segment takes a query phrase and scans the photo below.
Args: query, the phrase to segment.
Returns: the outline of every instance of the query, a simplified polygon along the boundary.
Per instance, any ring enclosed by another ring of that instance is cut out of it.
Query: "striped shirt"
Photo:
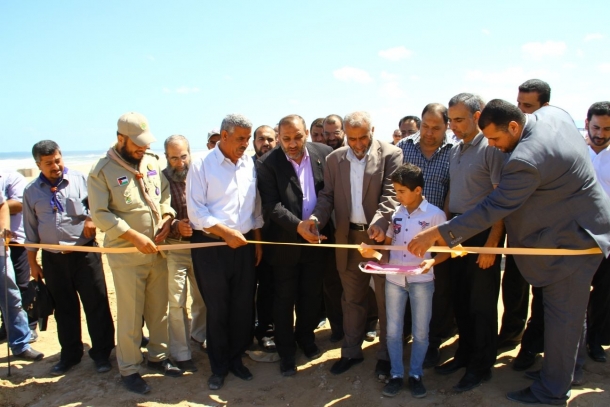
[[[168,181],[170,186],[171,202],[171,207],[178,213],[173,221],[168,237],[177,240],[190,240],[190,237],[184,238],[181,235],[178,229],[178,222],[188,218],[186,199],[186,181],[179,182],[172,179],[168,172],[169,167],[162,171]]]

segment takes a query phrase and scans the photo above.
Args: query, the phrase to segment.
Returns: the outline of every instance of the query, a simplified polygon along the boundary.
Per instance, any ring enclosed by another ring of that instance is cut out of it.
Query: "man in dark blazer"
[[[311,218],[299,225],[299,233],[310,242],[316,241],[314,225],[316,219],[322,227],[327,224],[334,208],[336,224],[336,244],[376,244],[375,239],[383,240],[393,212],[397,204],[390,176],[402,163],[402,150],[388,143],[374,140],[370,115],[365,112],[355,112],[346,116],[343,123],[347,145],[336,150],[328,156],[324,176],[324,188],[319,194],[315,210]],[[358,265],[365,260],[357,250],[336,249],[337,268],[344,290],[342,300],[344,327],[345,335],[341,353],[341,359],[332,366],[331,373],[340,374],[364,360],[361,345],[365,334],[368,306],[367,294],[371,276],[359,270]],[[389,375],[390,366],[386,343],[385,280],[384,275],[373,275],[380,328],[380,338],[375,373],[378,377]]]
[[[529,115],[525,115],[515,106],[505,101],[497,99],[489,102],[479,118],[479,124],[490,145],[511,153],[503,167],[499,185],[489,196],[474,208],[442,225],[419,234],[409,243],[409,250],[416,255],[423,255],[437,237],[442,236],[452,247],[502,219],[504,219],[510,246],[514,248],[583,249],[599,247],[606,258],[610,251],[610,202],[596,179],[586,146],[571,117],[564,111],[556,107],[546,106]],[[526,280],[535,287],[543,287],[545,327],[544,340],[545,356],[541,372],[528,372],[534,383],[527,389],[506,393],[509,400],[525,403],[563,404],[569,398],[592,278],[602,259],[601,254],[571,256],[551,255],[515,255],[516,264]]]
[[[305,143],[309,133],[303,118],[297,115],[289,115],[280,120],[278,127],[280,148],[276,148],[261,157],[257,163],[258,187],[262,203],[265,222],[270,222],[267,232],[267,239],[274,242],[307,243],[297,232],[297,228],[302,219],[308,219],[316,204],[318,192],[324,187],[324,175],[325,158],[333,149],[318,143]],[[314,331],[318,324],[322,297],[323,261],[326,257],[321,249],[313,247],[272,245],[265,247],[267,258],[273,269],[274,291],[274,301],[275,341],[280,358],[280,371],[283,376],[290,376],[296,374],[295,355],[297,345],[301,347],[306,357],[312,359],[319,357],[321,353],[315,342]],[[293,308],[296,313],[296,324],[293,331]],[[323,234],[332,232],[329,227],[319,232]]]

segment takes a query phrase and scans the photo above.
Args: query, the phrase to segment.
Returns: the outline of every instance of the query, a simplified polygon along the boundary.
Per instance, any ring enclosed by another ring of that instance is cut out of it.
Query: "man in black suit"
[[[441,236],[453,247],[500,220],[504,219],[510,247],[552,249],[586,249],[599,247],[606,258],[610,252],[610,201],[598,182],[586,146],[571,117],[565,111],[548,105],[527,116],[509,102],[497,99],[489,102],[479,117],[479,125],[490,145],[511,154],[504,163],[498,187],[475,207],[446,223],[419,233],[409,244],[409,251],[419,256],[423,255],[435,239]],[[530,387],[506,394],[508,399],[526,404],[563,404],[569,399],[592,279],[602,259],[602,254],[584,255],[515,255],[515,260],[521,273],[528,283],[541,288],[543,293],[544,333],[545,356],[541,371],[529,372],[528,377],[534,380]]]
[[[318,192],[325,186],[323,176],[326,156],[333,150],[329,147],[318,143],[305,143],[309,134],[304,119],[297,115],[289,115],[279,121],[279,148],[274,149],[260,158],[257,163],[258,184],[265,219],[271,222],[268,232],[267,240],[278,242],[307,243],[297,232],[297,227],[304,219],[308,219],[316,205]],[[321,353],[315,342],[314,329],[318,326],[322,294],[323,262],[325,258],[323,251],[313,247],[286,246],[273,245],[266,248],[269,261],[273,268],[274,282],[274,314],[276,347],[280,356],[280,371],[283,376],[290,376],[296,374],[295,355],[297,345],[301,347],[306,357],[312,359],[319,357]],[[329,236],[333,232],[327,229],[318,231],[323,235]],[[293,308],[296,313],[296,324],[293,331]]]

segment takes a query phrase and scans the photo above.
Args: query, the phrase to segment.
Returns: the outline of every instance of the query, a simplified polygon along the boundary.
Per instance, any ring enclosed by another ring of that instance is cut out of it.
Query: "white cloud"
[[[510,67],[502,71],[490,72],[479,70],[472,70],[467,72],[464,79],[469,82],[482,83],[493,85],[504,85],[517,86],[525,80],[533,78],[542,78],[547,81],[560,78],[559,73],[543,69],[526,71],[520,66]]]
[[[394,81],[400,78],[400,76],[399,75],[390,73],[386,71],[382,71],[381,74],[381,79],[389,81]]]
[[[592,34],[587,34],[584,39],[585,42],[587,42],[595,40],[599,40],[603,38],[603,35],[602,35],[598,33],[590,33]]]
[[[522,48],[523,55],[527,58],[535,60],[540,60],[546,57],[556,57],[560,56],[564,54],[567,48],[566,44],[561,41],[547,41],[543,43],[541,42],[532,42],[524,44]]]
[[[385,83],[380,87],[379,92],[380,96],[387,99],[397,99],[403,97],[405,93],[398,82],[393,81]]]
[[[369,83],[373,81],[373,80],[367,71],[357,68],[347,66],[333,71],[333,76],[337,79],[344,82]]]
[[[577,57],[582,58],[586,55],[585,54],[583,50],[581,49],[577,49],[576,54]]]
[[[378,55],[383,58],[392,61],[397,61],[408,58],[413,55],[413,51],[406,49],[403,45],[398,47],[391,48],[379,51]]]
[[[409,78],[410,80],[415,81],[419,81],[421,79],[420,76],[416,75],[411,75]]]
[[[483,30],[482,28],[482,33],[485,35],[489,35],[491,34],[489,30],[484,28]]]
[[[610,63],[603,63],[598,65],[597,64],[597,68],[600,72],[605,73],[610,73]]]

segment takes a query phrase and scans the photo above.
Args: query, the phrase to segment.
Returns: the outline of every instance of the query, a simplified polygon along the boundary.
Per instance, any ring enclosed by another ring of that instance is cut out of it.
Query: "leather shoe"
[[[150,387],[140,375],[139,373],[135,373],[127,376],[121,376],[121,380],[125,387],[130,391],[141,394],[147,394],[151,389]]]
[[[463,392],[471,390],[480,385],[484,382],[490,380],[492,375],[490,370],[482,374],[479,374],[471,372],[466,372],[464,376],[460,380],[457,385],[454,386],[453,389],[458,392]]]
[[[364,341],[371,342],[373,342],[377,336],[377,335],[376,331],[369,331],[367,332],[366,332],[364,337]]]
[[[169,359],[165,359],[157,362],[147,361],[147,367],[162,373],[166,376],[173,377],[178,377],[182,376],[183,372],[177,367],[173,365]]]
[[[223,387],[224,383],[224,375],[213,374],[213,375],[209,377],[208,382],[208,386],[210,390],[218,390]]]
[[[540,376],[541,371],[539,370],[535,370],[537,371],[529,371],[525,372],[525,376],[530,379],[535,381],[539,381],[541,379]],[[574,377],[571,384],[573,386],[581,386],[584,382],[585,381],[581,378],[577,378],[575,375]]]
[[[302,347],[303,352],[306,357],[311,360],[315,359],[320,357],[322,353],[315,343],[313,343],[310,345]]]
[[[68,372],[71,368],[80,362],[72,363],[61,360],[60,360],[57,364],[52,367],[50,374],[54,376],[58,376],[63,375]]]
[[[44,356],[44,354],[35,350],[36,349],[34,349],[30,347],[23,352],[15,355],[16,357],[20,359],[34,361],[34,362],[42,360]]]
[[[587,344],[587,347],[588,353],[591,358],[592,359],[597,362],[605,363],[607,359],[606,354],[602,346],[600,345]]]
[[[98,359],[100,360],[95,360],[94,363],[96,368],[96,372],[99,373],[105,373],[111,370],[112,366],[109,360],[110,359]]]
[[[385,379],[390,377],[391,364],[390,361],[386,360],[378,360],[376,364],[374,375],[380,380],[385,380]]]
[[[286,377],[293,376],[295,375],[297,371],[295,363],[293,359],[283,358],[280,361],[280,371],[282,376]]]
[[[455,358],[454,358],[449,361],[448,361],[441,365],[434,368],[436,373],[443,375],[448,375],[455,372],[460,369],[466,366],[466,363],[459,360]]]
[[[338,332],[332,332],[330,338],[330,342],[332,343],[336,343],[342,340],[344,336],[344,333],[342,332],[336,333]]]
[[[243,365],[238,365],[230,368],[229,371],[239,378],[246,381],[249,381],[253,379],[253,375],[251,373],[248,368]]]
[[[513,362],[512,368],[517,371],[522,371],[527,369],[531,367],[535,363],[536,357],[540,354],[527,350],[521,349],[516,357]]]
[[[434,367],[438,365],[440,361],[440,349],[436,347],[432,346],[429,346],[427,351],[425,357],[423,364],[423,368],[425,369]]]
[[[193,373],[198,371],[198,369],[192,360],[193,359],[187,359],[189,360],[180,361],[176,361],[175,364],[178,368],[184,372],[191,372]]]
[[[541,404],[541,401],[536,398],[532,391],[530,387],[526,388],[518,391],[508,392],[505,397],[509,400],[524,404]]]
[[[341,374],[345,372],[355,365],[363,362],[364,358],[353,358],[341,357],[338,361],[334,363],[330,370],[331,373],[336,375]]]

